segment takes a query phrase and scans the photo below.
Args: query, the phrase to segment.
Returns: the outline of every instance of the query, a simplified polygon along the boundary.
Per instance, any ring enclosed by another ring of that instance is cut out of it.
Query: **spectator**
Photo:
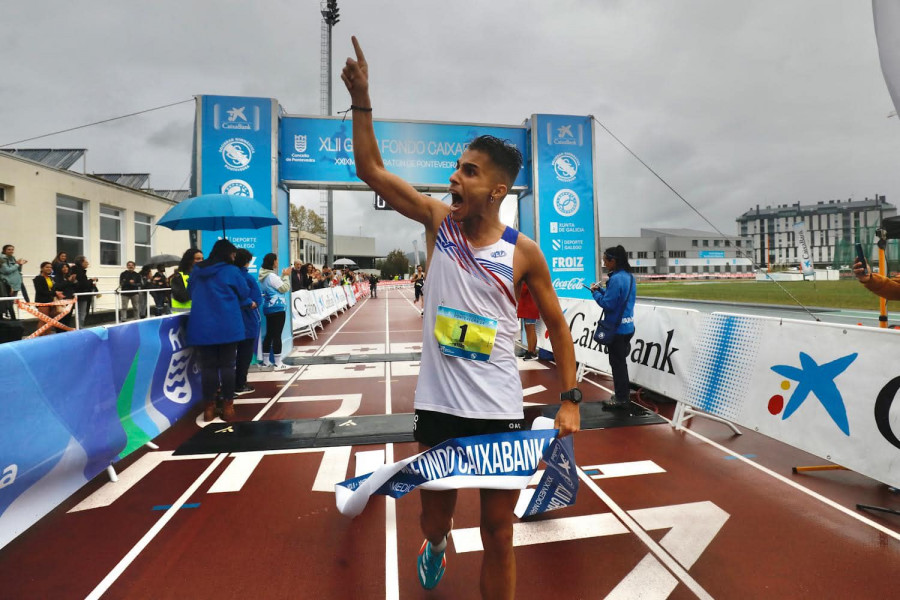
[[[242,311],[244,327],[244,339],[238,343],[236,358],[235,391],[236,395],[240,395],[255,392],[254,388],[247,384],[248,371],[259,336],[260,330],[260,317],[258,308],[250,309],[245,307]],[[262,306],[262,298],[260,290],[255,278],[249,273],[248,266],[252,260],[252,255],[248,250],[241,248],[237,250],[234,264],[239,268],[250,289],[250,296],[257,306]]]
[[[291,292],[298,291],[302,289],[308,289],[308,282],[307,265],[303,265],[300,260],[294,261],[294,265],[291,271],[290,279],[291,281]]]
[[[74,294],[76,278],[75,274],[71,272],[71,269],[68,263],[63,262],[58,264],[54,277],[54,289],[62,294],[63,299],[71,300],[75,298]],[[71,311],[61,320],[67,326],[72,327],[73,319],[73,315]]]
[[[28,262],[26,259],[16,259],[14,255],[15,246],[8,244],[3,246],[0,258],[0,297],[14,297],[18,296],[19,291],[23,289],[21,272],[22,266]],[[6,301],[0,302],[0,317],[11,319],[16,319],[16,313],[14,308],[13,301]],[[23,290],[23,297],[27,300]]]
[[[141,280],[140,286],[142,290],[152,289],[152,269],[151,265],[143,265],[139,273]],[[148,315],[149,294],[145,292],[141,292],[139,295],[140,300],[139,304],[140,308],[140,317],[145,319]]]
[[[890,300],[896,300],[900,299],[900,277],[889,278],[877,273],[873,273],[868,264],[863,264],[859,262],[855,262],[853,266],[853,273],[857,278],[867,289],[880,297]]]
[[[167,291],[155,291],[150,293],[154,301],[155,306],[154,309],[155,316],[170,314],[169,305],[169,296]],[[156,273],[153,274],[150,279],[150,288],[157,290],[164,290],[168,288],[168,279],[165,273],[165,264],[158,264]]]
[[[635,331],[633,316],[636,293],[635,283],[625,249],[620,245],[605,249],[602,259],[604,266],[609,274],[606,289],[596,283],[591,286],[593,298],[611,319],[621,314],[617,323],[610,323],[616,333],[608,347],[608,357],[613,378],[614,396],[603,403],[604,407],[615,409],[630,408],[630,385],[627,362],[631,347],[630,343]]]
[[[517,317],[523,320],[526,337],[527,348],[522,360],[527,361],[535,360],[538,358],[536,345],[537,347],[536,323],[540,316],[539,311],[528,289],[527,284],[522,283],[517,309]]]
[[[128,307],[130,303],[134,309],[135,319],[141,318],[140,298],[141,278],[139,273],[135,271],[135,263],[129,260],[126,264],[126,270],[119,274],[119,287],[121,302],[119,320],[123,322],[127,320]]]
[[[189,278],[194,265],[203,260],[203,255],[201,251],[195,248],[190,248],[184,252],[175,273],[168,279],[168,284],[171,289],[171,302],[173,312],[188,312],[191,308],[191,298],[187,291]]]
[[[74,291],[77,294],[89,294],[97,290],[95,285],[98,278],[88,278],[87,273],[89,262],[84,255],[75,257],[72,272],[75,276]],[[86,317],[91,308],[93,297],[92,295],[80,295],[75,297],[77,298],[77,309],[78,313],[77,317],[79,329],[84,327]]]
[[[40,272],[33,280],[35,291],[35,297],[34,301],[37,303],[52,303],[59,299],[63,299],[63,293],[55,288],[54,281],[52,277],[52,262],[46,261],[41,263],[40,268]],[[56,315],[55,307],[51,306],[37,306],[38,311],[51,318]],[[50,327],[44,334],[55,331]],[[43,325],[39,323],[38,328]]]
[[[64,264],[68,264],[67,252],[61,250],[56,256],[52,262],[52,266],[54,278],[59,269],[60,265]]]
[[[269,357],[270,350],[274,356],[274,370],[282,370],[288,367],[283,363],[281,333],[284,327],[286,316],[286,306],[284,298],[284,294],[290,290],[290,267],[284,269],[280,278],[276,274],[278,266],[277,256],[273,253],[269,253],[264,258],[259,274],[259,286],[261,290],[263,299],[263,312],[266,318],[266,330],[262,345],[262,364],[264,368],[270,366]]]
[[[226,239],[220,239],[215,244],[207,259],[195,265],[188,283],[188,290],[192,300],[192,310],[187,322],[187,343],[197,348],[201,372],[201,384],[204,403],[204,422],[212,421],[216,415],[217,389],[222,402],[222,416],[226,421],[235,417],[233,402],[235,387],[235,371],[237,347],[245,335],[242,311],[245,307],[256,308],[247,282],[233,262],[238,249]]]
[[[377,298],[377,290],[378,278],[375,274],[371,274],[369,277],[370,290],[370,294],[372,298]]]

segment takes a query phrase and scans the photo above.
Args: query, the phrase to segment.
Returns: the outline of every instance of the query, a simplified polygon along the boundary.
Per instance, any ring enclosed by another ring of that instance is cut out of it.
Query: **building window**
[[[84,237],[84,208],[85,202],[64,196],[57,196],[56,223],[57,223],[56,252],[66,252],[71,261],[77,256],[84,255],[85,242]]]
[[[110,207],[100,206],[100,265],[122,265],[122,220],[121,211]]]
[[[736,247],[740,248],[742,245],[742,241],[740,240],[736,240],[735,243]]]
[[[7,203],[7,199],[6,188],[2,186],[0,186],[0,203]]]
[[[693,241],[692,239],[692,247],[697,247],[698,245],[698,240],[694,239]]]
[[[671,258],[686,258],[686,251],[668,251],[668,257]]]
[[[714,247],[720,247],[721,243],[721,240],[717,240],[719,239],[715,240],[714,241]]]
[[[648,257],[648,252],[644,251],[638,251],[637,254],[638,259],[647,259]]]
[[[726,248],[727,247],[731,247],[731,240],[725,240],[724,244]]]
[[[151,248],[151,231],[153,218],[152,216],[139,213],[135,213],[134,220],[134,262],[139,265],[147,264],[152,253]]]
[[[709,240],[703,240],[702,243],[703,247],[708,247],[709,245]]]

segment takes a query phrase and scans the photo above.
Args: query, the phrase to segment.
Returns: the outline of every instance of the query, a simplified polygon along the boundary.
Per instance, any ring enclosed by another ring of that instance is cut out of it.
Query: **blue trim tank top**
[[[415,408],[470,418],[489,419],[523,419],[523,394],[514,347],[518,326],[513,275],[513,261],[518,232],[508,226],[497,242],[482,248],[472,247],[456,223],[449,216],[440,224],[428,272],[428,292],[425,296],[422,355],[415,397]]]

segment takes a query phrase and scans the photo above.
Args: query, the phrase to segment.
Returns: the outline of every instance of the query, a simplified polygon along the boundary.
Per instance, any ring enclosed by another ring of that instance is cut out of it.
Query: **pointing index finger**
[[[351,38],[355,51],[358,62],[362,63],[366,62],[364,54],[358,41],[356,37],[352,36]]]

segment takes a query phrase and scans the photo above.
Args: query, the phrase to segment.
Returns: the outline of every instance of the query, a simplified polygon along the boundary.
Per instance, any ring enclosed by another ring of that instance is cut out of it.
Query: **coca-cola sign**
[[[574,290],[581,289],[585,282],[584,278],[579,277],[577,278],[565,279],[565,280],[557,278],[553,279],[553,286],[555,290]]]

